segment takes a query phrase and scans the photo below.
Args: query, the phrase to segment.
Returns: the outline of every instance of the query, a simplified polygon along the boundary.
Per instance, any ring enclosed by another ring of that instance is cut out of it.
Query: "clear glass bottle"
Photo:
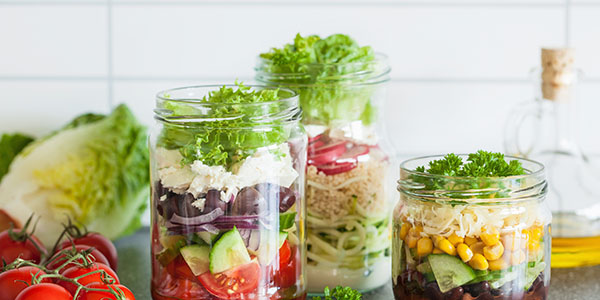
[[[527,174],[514,176],[481,178],[434,175],[417,171],[418,166],[427,166],[431,161],[440,159],[444,156],[429,156],[409,160],[401,163],[399,184],[400,200],[394,211],[392,276],[395,299],[431,300],[444,299],[515,299],[546,300],[550,278],[550,223],[552,216],[545,202],[547,187],[543,166],[537,162],[508,156],[508,160],[519,160]]]
[[[389,79],[390,68],[384,55],[378,54],[373,60],[362,62],[327,64],[320,63],[300,65],[292,71],[283,72],[268,60],[259,57],[256,77],[259,82],[290,88],[299,93],[301,106],[304,112],[303,122],[309,137],[306,193],[307,205],[307,265],[308,291],[315,294],[322,293],[324,287],[347,286],[363,291],[371,290],[388,283],[390,276],[390,213],[393,183],[390,172],[389,146],[385,142],[385,130],[382,119],[378,117],[385,97],[385,84]]]
[[[600,264],[600,194],[597,188],[600,184],[600,166],[595,166],[588,156],[583,153],[576,139],[576,112],[576,84],[580,73],[573,65],[573,49],[542,49],[542,67],[533,72],[536,96],[534,101],[519,105],[511,114],[507,122],[505,137],[505,150],[512,155],[529,158],[542,162],[546,166],[549,185],[548,204],[553,214],[552,234],[553,238],[552,253],[552,267],[573,267],[587,265]]]
[[[153,299],[306,299],[306,288],[303,264],[305,260],[305,234],[304,171],[306,167],[307,136],[300,122],[301,116],[297,94],[290,90],[257,86],[249,87],[234,85],[230,86],[199,86],[174,89],[161,92],[157,95],[155,114],[156,124],[150,136],[152,194],[152,277],[151,286]]]

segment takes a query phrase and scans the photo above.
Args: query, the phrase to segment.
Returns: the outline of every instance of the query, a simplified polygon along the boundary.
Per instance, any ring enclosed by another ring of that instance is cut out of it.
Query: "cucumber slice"
[[[430,282],[435,281],[435,277],[432,270],[430,264],[427,262],[425,262],[418,265],[417,265],[416,269],[421,273],[422,273],[427,282]]]
[[[189,245],[191,246],[186,246],[180,249],[180,253],[190,268],[192,272],[195,276],[198,276],[209,271],[210,260],[209,258],[210,252],[210,248],[207,246],[193,245]]]
[[[218,236],[217,234],[213,234],[209,232],[199,232],[195,234],[208,245],[212,245]]]
[[[210,253],[210,272],[214,274],[222,272],[241,265],[249,263],[251,259],[249,255],[244,242],[238,230],[235,227],[221,236],[216,242]]]
[[[456,257],[445,254],[429,254],[427,259],[442,293],[444,293],[454,288],[462,285],[472,280],[476,277],[474,270],[466,264]]]
[[[166,266],[172,261],[179,255],[179,252],[182,247],[186,246],[187,242],[183,239],[179,239],[170,244],[170,247],[163,249],[160,253],[156,254],[156,258],[162,266]]]
[[[529,267],[527,268],[525,282],[524,290],[527,291],[531,286],[541,272],[543,272],[546,266],[546,262],[539,262],[534,265],[535,266]]]

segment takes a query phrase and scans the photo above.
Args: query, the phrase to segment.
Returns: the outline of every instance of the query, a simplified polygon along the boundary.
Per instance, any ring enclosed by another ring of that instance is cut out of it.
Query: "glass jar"
[[[307,136],[300,122],[301,116],[297,94],[291,90],[257,86],[250,87],[230,86],[194,86],[163,91],[157,95],[155,114],[156,124],[150,138],[152,194],[152,226],[151,230],[152,276],[151,286],[153,299],[302,299],[306,297],[303,263],[305,259],[305,235],[304,172],[306,165]],[[221,92],[230,88],[230,92],[219,93],[220,97],[230,97],[239,91],[268,91],[276,93],[277,100],[255,103],[209,103],[205,97],[213,97],[220,87]]]
[[[416,171],[417,167],[427,165],[431,161],[441,159],[443,156],[429,156],[406,161],[401,164],[399,186],[400,200],[394,211],[392,275],[395,299],[546,299],[550,277],[550,228],[551,214],[544,202],[547,189],[543,165],[533,161],[511,157],[507,160],[518,160],[528,174],[516,176],[481,178],[433,175]]]
[[[387,283],[390,277],[390,217],[393,181],[390,172],[390,160],[385,139],[385,130],[380,114],[385,97],[385,84],[389,79],[390,68],[384,55],[376,54],[373,60],[363,62],[328,64],[304,64],[288,70],[280,66],[274,66],[269,60],[259,57],[256,79],[265,84],[283,86],[297,91],[304,114],[303,122],[309,137],[306,193],[307,205],[307,273],[309,293],[322,293],[325,286],[349,286],[362,291],[372,290]]]
[[[573,49],[542,49],[541,68],[536,68],[532,73],[535,98],[528,102],[519,104],[511,113],[506,124],[505,150],[511,155],[533,159],[544,164],[550,187],[548,194],[548,205],[553,213],[552,267],[572,267],[600,264],[600,193],[597,188],[600,184],[600,165],[582,150],[576,137],[577,126],[577,80],[582,72],[573,67]]]

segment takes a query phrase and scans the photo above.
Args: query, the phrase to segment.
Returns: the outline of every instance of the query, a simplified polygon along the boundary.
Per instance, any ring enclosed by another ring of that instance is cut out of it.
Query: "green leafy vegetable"
[[[338,286],[331,290],[330,291],[329,287],[325,287],[324,292],[324,296],[323,300],[358,300],[362,299],[362,294],[359,292],[349,287],[344,287]],[[321,297],[313,297],[312,300],[321,300]]]
[[[262,71],[271,74],[270,82],[287,86],[297,91],[300,96],[300,102],[305,114],[306,123],[330,124],[336,122],[361,120],[366,124],[372,123],[375,115],[375,110],[371,102],[373,87],[366,83],[373,74],[375,55],[370,46],[361,47],[352,39],[346,35],[336,34],[323,38],[316,35],[305,37],[297,34],[292,44],[287,44],[281,48],[273,48],[269,51],[260,55],[265,61]]]
[[[286,230],[290,228],[294,225],[295,222],[296,212],[286,212],[279,215],[279,219],[280,225],[279,224],[280,230]]]
[[[202,123],[189,122],[184,128],[179,124],[165,122],[164,128],[159,138],[159,145],[171,149],[179,149],[185,160],[181,163],[188,164],[198,159],[209,166],[220,165],[229,168],[236,162],[248,157],[258,148],[285,142],[290,135],[280,121],[266,121],[264,115],[276,113],[281,109],[276,101],[282,98],[280,91],[275,89],[254,90],[240,83],[234,88],[224,86],[197,101],[200,105],[204,104],[209,106],[211,112],[205,112],[191,104],[174,101],[165,101],[164,108],[172,111],[171,117],[186,116],[207,116],[212,120]],[[261,128],[254,128],[258,125],[268,125]]]
[[[438,175],[458,178],[433,177],[426,175],[417,174],[411,175],[413,181],[424,184],[427,190],[455,190],[482,189],[496,187],[497,190],[482,191],[476,194],[479,197],[498,198],[505,196],[503,192],[496,191],[503,187],[496,178],[521,175],[527,174],[518,160],[506,161],[503,153],[495,153],[479,150],[478,152],[469,154],[467,160],[466,164],[462,158],[452,153],[448,154],[442,159],[429,162],[428,167],[420,166],[415,169],[418,172],[433,175]],[[460,192],[447,195],[456,198],[470,198],[475,195],[467,195]]]
[[[149,171],[149,155],[146,143],[146,130],[135,118],[126,106],[120,105],[108,116],[86,115],[77,118],[62,129],[32,143],[23,150],[14,160],[9,171],[0,184],[0,207],[12,217],[22,222],[33,213],[41,217],[36,233],[46,245],[52,245],[62,230],[62,224],[69,218],[85,226],[91,231],[97,231],[112,239],[131,233],[141,226],[140,217],[146,206],[148,197]]]
[[[13,160],[27,145],[33,141],[33,138],[25,135],[16,133],[17,134],[3,134],[0,139],[0,182],[8,171],[10,165]]]

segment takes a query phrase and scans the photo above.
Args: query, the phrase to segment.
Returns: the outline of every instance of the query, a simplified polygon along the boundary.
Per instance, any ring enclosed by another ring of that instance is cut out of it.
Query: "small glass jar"
[[[520,161],[527,174],[518,176],[479,178],[433,175],[416,171],[416,167],[428,165],[429,161],[441,159],[443,156],[429,156],[406,161],[401,164],[399,186],[400,200],[394,211],[392,275],[395,299],[546,299],[550,277],[550,254],[551,248],[550,223],[552,216],[544,201],[547,189],[543,165],[530,160],[511,157],[506,159]]]
[[[256,79],[261,83],[286,87],[298,92],[304,115],[303,121],[309,137],[306,193],[307,205],[307,273],[309,293],[318,294],[323,292],[324,287],[347,286],[363,291],[375,289],[387,283],[390,277],[390,217],[393,181],[390,172],[389,146],[385,142],[386,135],[381,116],[381,108],[385,99],[385,84],[389,79],[390,68],[386,56],[377,53],[371,61],[363,62],[324,64],[320,63],[299,65],[287,70],[285,66],[275,66],[267,59],[259,57]]]
[[[254,86],[249,89],[277,91],[278,100],[255,103],[208,103],[205,98],[221,86],[195,86],[162,91],[157,95],[155,114],[156,124],[150,138],[152,194],[152,276],[151,287],[153,299],[304,299],[306,295],[303,264],[305,260],[304,197],[304,171],[306,164],[307,137],[300,122],[301,116],[297,94],[291,90]],[[223,86],[237,92],[240,86]]]

